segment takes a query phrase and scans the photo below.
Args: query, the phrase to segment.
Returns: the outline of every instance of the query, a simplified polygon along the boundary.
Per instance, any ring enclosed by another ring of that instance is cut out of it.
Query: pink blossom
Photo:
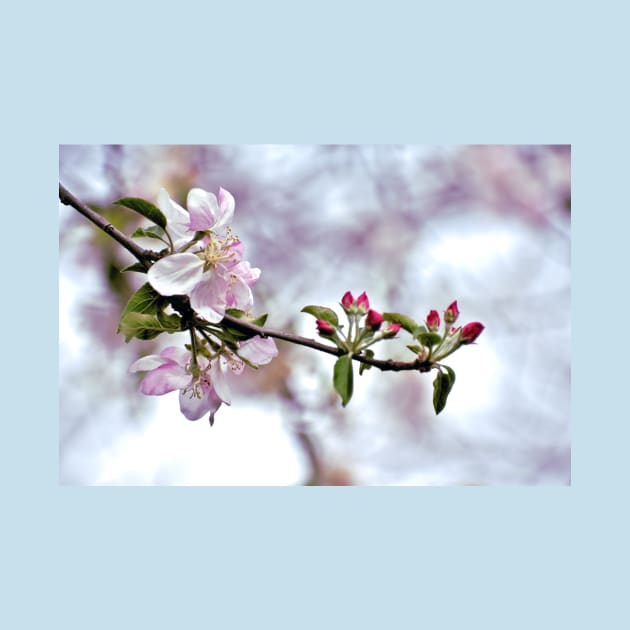
[[[197,366],[193,366],[192,353],[186,349],[170,346],[161,351],[159,355],[149,355],[138,360],[129,367],[130,372],[147,371],[141,383],[140,390],[147,395],[162,395],[179,389],[180,410],[188,420],[196,420],[209,412],[211,419],[222,403],[231,404],[231,394],[227,378],[227,374],[242,374],[245,364],[238,354],[254,365],[263,365],[269,363],[278,353],[273,339],[257,337],[241,342],[237,354],[225,352],[211,360],[201,354],[197,355]]]
[[[426,318],[426,323],[429,330],[433,332],[437,331],[440,325],[440,317],[437,310],[431,310]]]
[[[484,330],[485,326],[479,322],[471,322],[462,327],[461,332],[461,344],[469,344],[474,342]]]
[[[158,202],[167,216],[169,230],[174,232],[177,244],[187,237],[190,242],[196,232],[203,231],[205,235],[191,252],[180,252],[164,257],[153,264],[147,274],[149,283],[161,296],[187,295],[194,310],[206,320],[213,323],[221,321],[227,308],[237,308],[246,311],[253,306],[253,298],[251,288],[261,274],[260,269],[251,267],[250,263],[243,260],[243,244],[231,235],[228,225],[234,214],[234,199],[229,192],[220,188],[218,200],[214,194],[195,188],[190,191],[187,202],[188,212],[173,202],[165,191],[161,191]]]
[[[374,310],[370,309],[367,314],[366,325],[374,330],[378,330],[383,322],[383,318],[382,314]]]

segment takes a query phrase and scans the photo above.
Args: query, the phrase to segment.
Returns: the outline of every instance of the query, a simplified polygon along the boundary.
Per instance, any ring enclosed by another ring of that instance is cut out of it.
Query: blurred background
[[[432,374],[365,372],[360,378],[355,370],[355,394],[344,410],[331,384],[334,357],[279,341],[280,355],[269,365],[233,381],[233,405],[221,407],[211,428],[206,418],[190,423],[180,414],[177,393],[150,398],[139,393],[140,376],[126,371],[135,359],[188,339],[182,334],[126,343],[116,332],[119,316],[130,295],[146,280],[143,274],[120,273],[134,258],[70,207],[59,204],[59,389],[60,393],[59,482],[70,485],[570,485],[570,146],[379,146],[265,145],[193,146],[60,145],[60,180],[72,193],[93,206],[128,235],[144,220],[127,210],[110,206],[119,197],[136,196],[154,201],[161,186],[184,207],[188,190],[197,186],[216,193],[221,185],[236,197],[233,230],[245,244],[246,258],[263,273],[254,290],[256,313],[269,312],[268,326],[315,338],[314,318],[299,311],[307,303],[337,308],[344,291],[368,292],[373,309],[403,312],[421,322],[431,308],[440,311],[457,298],[462,322],[481,321],[486,327],[477,344],[465,347],[444,361],[458,373],[445,410],[436,418],[432,405]],[[398,339],[374,346],[378,358],[411,359],[403,332]]]

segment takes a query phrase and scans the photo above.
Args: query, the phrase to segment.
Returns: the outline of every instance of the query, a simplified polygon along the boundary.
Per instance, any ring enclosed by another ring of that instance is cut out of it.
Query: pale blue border
[[[4,56],[8,67],[3,116],[14,136],[8,142],[5,253],[4,322],[8,379],[3,439],[5,612],[12,628],[289,628],[538,628],[623,626],[623,580],[613,578],[616,558],[628,557],[625,474],[629,439],[627,404],[616,393],[626,389],[626,286],[615,273],[626,267],[627,212],[626,95],[622,93],[627,47],[626,21],[611,1],[588,10],[566,3],[483,3],[321,2],[94,4],[59,2],[46,8],[29,5],[7,17]],[[57,484],[56,268],[57,252],[56,160],[58,143],[243,143],[280,142],[573,142],[574,242],[573,486],[569,488],[484,488],[220,489],[60,488]]]

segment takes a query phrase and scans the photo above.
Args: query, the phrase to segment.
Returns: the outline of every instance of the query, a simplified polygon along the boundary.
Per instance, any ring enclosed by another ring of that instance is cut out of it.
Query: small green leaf
[[[420,346],[416,345],[407,345],[406,347],[412,352],[415,354],[419,354],[422,350],[422,348]]]
[[[350,355],[344,355],[337,360],[334,367],[333,382],[335,389],[341,397],[343,406],[345,407],[351,398],[353,390],[353,375],[352,360]]]
[[[301,311],[312,315],[317,318],[325,321],[331,324],[336,327],[338,327],[339,323],[337,314],[332,309],[322,306],[310,305],[304,307]]]
[[[420,343],[425,346],[430,347],[434,346],[442,340],[442,338],[439,334],[427,332],[428,333],[421,333],[417,338]]]
[[[168,315],[163,313],[157,315],[135,312],[131,312],[121,319],[118,331],[124,333],[127,344],[134,337],[139,339],[146,340],[153,339],[163,332],[167,332],[172,333],[181,331],[181,318],[175,314]]]
[[[418,328],[418,324],[411,318],[402,314],[393,312],[385,312],[382,313],[384,321],[400,324],[402,328],[411,333],[417,328]]]
[[[147,272],[145,265],[139,262],[135,263],[122,269],[121,272],[129,272],[131,271],[145,273]]]
[[[266,322],[269,315],[265,313],[252,320],[251,321],[252,324],[263,327]]]
[[[412,334],[416,339],[420,334],[429,332],[425,325],[421,325],[417,326],[412,332]]]
[[[364,363],[360,363],[359,366],[359,375],[360,375],[366,370],[371,369],[372,365]],[[364,352],[365,356],[370,359],[374,357],[374,352],[370,349],[366,349]]]
[[[433,403],[436,415],[440,413],[445,407],[448,396],[454,383],[454,372],[448,367],[449,372],[445,373],[440,371],[433,383],[434,392],[433,397]]]
[[[132,295],[124,309],[121,318],[129,313],[134,312],[142,313],[157,314],[164,299],[161,295],[156,292],[149,283],[145,283]]]
[[[161,210],[151,203],[141,198],[122,198],[114,202],[114,204],[123,206],[138,213],[147,218],[162,228],[166,228],[167,220]]]
[[[224,312],[229,315],[240,319],[244,317],[245,313],[243,310],[235,308],[229,308]]]
[[[166,234],[164,230],[157,225],[146,228],[141,227],[136,229],[131,236],[133,238],[141,237],[157,239],[165,243]]]
[[[444,365],[439,366],[446,371],[448,375],[450,384],[449,390],[449,394],[455,382],[456,378],[456,376],[454,370],[448,366]]]

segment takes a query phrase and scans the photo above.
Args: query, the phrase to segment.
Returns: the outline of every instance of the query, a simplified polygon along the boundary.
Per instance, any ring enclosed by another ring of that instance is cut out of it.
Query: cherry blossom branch
[[[264,337],[270,337],[310,348],[339,357],[349,353],[339,348],[322,344],[311,339],[259,326],[226,314],[223,321],[229,323],[231,327],[247,332],[251,332]],[[352,354],[352,360],[369,365],[384,371],[409,371],[414,370],[427,373],[431,368],[431,363],[417,360],[411,362],[395,361],[391,359],[381,360],[357,354]]]
[[[59,198],[61,202],[74,208],[103,231],[114,239],[147,268],[162,256],[157,252],[141,248],[136,242],[116,228],[103,217],[79,200],[60,183],[59,188]],[[315,340],[268,328],[226,314],[221,323],[228,323],[231,327],[241,331],[255,334],[264,338],[269,337],[306,347],[338,357],[345,356],[347,352],[339,348],[319,343]],[[355,353],[350,356],[355,361],[372,366],[382,371],[410,371],[429,372],[432,366],[431,362],[416,360],[409,362],[389,360],[381,360]],[[195,325],[203,325],[203,321],[198,321],[194,316],[187,297],[183,296],[174,296],[169,299],[174,308],[184,315],[186,320]]]

